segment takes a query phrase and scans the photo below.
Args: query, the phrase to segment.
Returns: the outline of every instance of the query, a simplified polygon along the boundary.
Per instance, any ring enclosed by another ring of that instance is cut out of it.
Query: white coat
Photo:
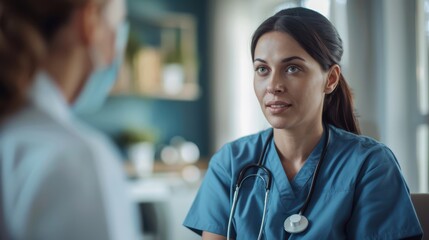
[[[44,72],[39,72],[29,93],[29,102],[26,107],[10,118],[0,127],[0,201],[2,233],[7,233],[11,239],[22,240],[98,240],[131,240],[138,239],[138,216],[128,194],[124,175],[119,160],[108,141],[100,134],[74,117],[64,98],[52,80]]]

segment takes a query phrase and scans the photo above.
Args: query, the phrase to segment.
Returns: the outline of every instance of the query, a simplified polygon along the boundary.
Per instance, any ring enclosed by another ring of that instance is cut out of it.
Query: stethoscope
[[[272,172],[263,166],[267,149],[273,137],[273,131],[272,129],[264,145],[257,164],[250,164],[241,169],[236,182],[232,205],[230,212],[227,230],[227,240],[229,240],[232,221],[236,206],[240,189],[243,183],[248,179],[252,177],[260,178],[265,183],[265,195],[263,213],[257,240],[261,239],[264,226],[267,209],[267,203],[272,181]],[[329,129],[325,123],[323,125],[326,132],[325,136],[323,149],[319,161],[313,174],[309,192],[303,205],[298,214],[294,214],[288,217],[284,222],[284,230],[289,233],[293,234],[296,233],[300,233],[304,231],[308,228],[309,222],[307,218],[304,215],[312,196],[316,180],[321,166],[326,154],[330,136]],[[266,175],[265,179],[261,174],[254,173],[247,175],[245,174],[251,169],[262,170]]]

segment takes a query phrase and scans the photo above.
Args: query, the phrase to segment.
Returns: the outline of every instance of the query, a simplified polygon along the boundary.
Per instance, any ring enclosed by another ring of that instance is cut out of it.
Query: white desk
[[[145,213],[143,207],[143,218],[147,221],[154,221],[149,224],[155,226],[157,234],[144,234],[145,240],[157,239],[162,240],[175,240],[179,239],[196,240],[201,238],[186,228],[182,224],[184,219],[190,207],[198,189],[200,183],[194,184],[190,184],[186,182],[177,174],[159,174],[149,178],[131,181],[129,183],[129,187],[131,196],[136,202],[142,206],[150,206],[152,210]]]

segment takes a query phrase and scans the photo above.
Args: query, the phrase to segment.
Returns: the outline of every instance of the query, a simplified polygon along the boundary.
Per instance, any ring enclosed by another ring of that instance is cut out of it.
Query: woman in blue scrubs
[[[384,145],[370,138],[359,135],[360,131],[353,109],[352,98],[349,88],[341,72],[340,63],[343,51],[342,42],[335,28],[327,19],[317,12],[303,8],[291,8],[279,12],[262,23],[255,32],[252,40],[251,51],[254,68],[254,88],[262,110],[272,129],[239,139],[224,146],[211,159],[207,173],[195,200],[183,224],[206,239],[227,239],[228,234],[232,239],[395,239],[421,239],[422,231],[410,198],[409,191],[394,154]],[[289,216],[300,213],[308,219],[308,228],[298,233],[286,233],[284,223]],[[233,196],[241,171],[244,167],[261,162],[260,166],[245,172],[237,199]],[[265,170],[271,173],[272,183]],[[270,192],[265,190],[270,185]],[[306,200],[311,191],[311,197]]]

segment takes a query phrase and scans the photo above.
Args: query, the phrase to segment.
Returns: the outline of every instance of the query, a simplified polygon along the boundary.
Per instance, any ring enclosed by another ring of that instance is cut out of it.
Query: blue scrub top
[[[289,216],[299,212],[308,194],[314,172],[324,145],[323,136],[293,180],[289,181],[283,168],[275,147],[274,140],[268,146],[264,165],[272,172],[273,180],[271,190],[269,194],[265,225],[262,239],[395,239],[422,235],[422,230],[411,201],[409,191],[394,154],[386,146],[367,137],[355,135],[329,125],[330,137],[326,155],[316,180],[314,192],[307,209],[304,214],[310,222],[308,229],[300,234],[288,234],[283,228],[284,220]],[[271,130],[265,131],[239,139],[222,147],[211,159],[207,173],[191,208],[183,224],[200,235],[204,231],[226,236],[229,216],[236,182],[240,170],[249,164],[256,164]],[[247,179],[243,184],[239,194],[231,231],[231,238],[247,240],[257,239],[262,218],[265,192],[265,184],[262,179],[255,177]]]

